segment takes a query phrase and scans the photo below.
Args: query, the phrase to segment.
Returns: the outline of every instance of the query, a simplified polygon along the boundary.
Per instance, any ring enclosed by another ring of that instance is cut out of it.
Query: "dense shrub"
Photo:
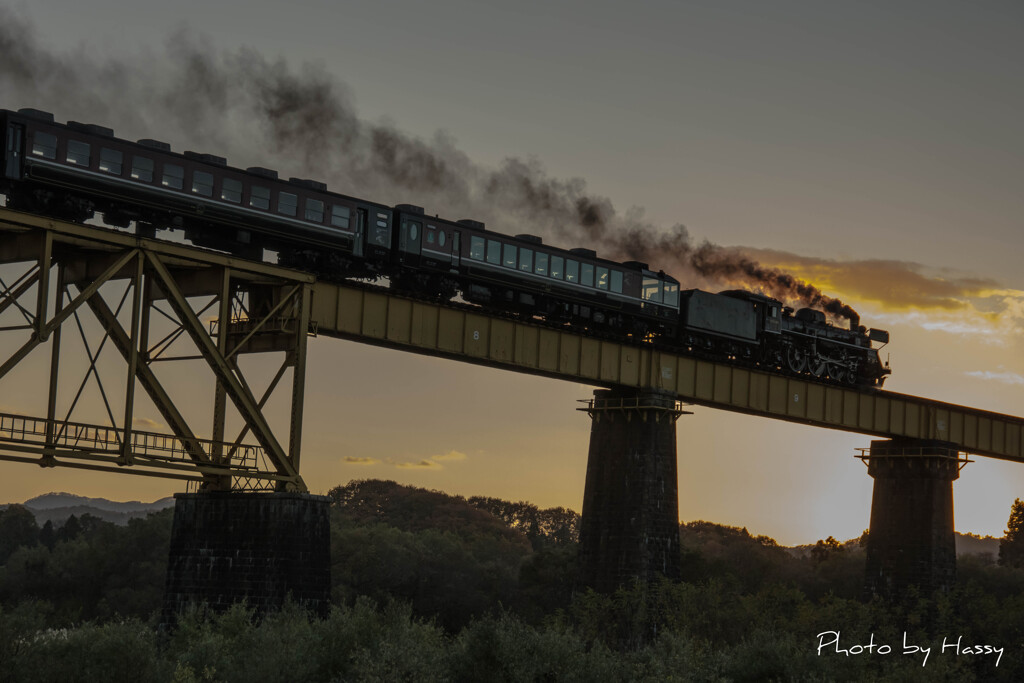
[[[1024,680],[1024,569],[1000,566],[987,556],[961,557],[957,589],[945,595],[923,596],[912,590],[892,603],[862,599],[864,550],[857,541],[842,543],[830,538],[794,551],[745,530],[700,521],[680,526],[684,580],[626,587],[612,594],[598,594],[576,585],[576,516],[492,499],[465,499],[388,482],[355,482],[331,491],[334,607],[327,618],[316,621],[293,605],[256,623],[243,604],[218,615],[188,612],[171,634],[157,630],[154,617],[161,601],[172,512],[168,511],[119,527],[84,515],[59,527],[37,528],[16,508],[0,526],[0,545],[8,555],[0,565],[0,681],[276,681],[280,680],[459,681],[635,680],[640,681]],[[840,630],[843,647],[873,642],[893,646],[890,655],[818,652],[818,634]],[[961,656],[940,652],[943,638],[1006,648],[998,669],[993,656]],[[903,641],[933,648],[925,667],[921,652],[902,654]]]

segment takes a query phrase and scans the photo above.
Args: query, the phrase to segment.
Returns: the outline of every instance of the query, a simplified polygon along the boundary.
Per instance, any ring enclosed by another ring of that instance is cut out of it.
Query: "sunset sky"
[[[475,218],[504,233],[532,232],[561,247],[590,246],[610,257],[629,228],[657,243],[685,228],[687,249],[709,242],[719,257],[743,256],[806,279],[859,310],[864,324],[889,330],[892,373],[885,389],[1011,414],[1024,415],[1024,133],[1024,5],[1018,2],[761,0],[598,2],[353,1],[139,3],[126,0],[0,2],[0,108],[35,107],[68,119],[111,126],[120,138],[162,138],[174,147],[226,156],[232,165],[276,167],[282,175],[322,179],[333,190],[390,204],[412,202],[450,219]],[[590,423],[575,402],[589,397],[593,388],[327,339],[310,343],[302,473],[315,493],[356,478],[385,478],[462,495],[485,495],[581,509]],[[858,535],[868,526],[872,483],[854,452],[871,438],[696,407],[678,422],[679,517],[740,526],[790,545]],[[0,502],[16,502],[51,490],[111,498],[153,500],[182,488],[174,481],[0,463]],[[957,530],[1002,536],[1014,497],[1024,496],[1024,466],[982,458],[964,469],[954,487]],[[0,383],[0,411],[37,414],[40,391],[27,367]],[[690,286],[719,289],[751,283],[699,275],[679,249],[655,252],[650,260]],[[599,226],[582,226],[575,210],[582,198],[597,208]],[[39,349],[31,362],[45,366],[49,350]],[[0,338],[5,354],[23,341]]]

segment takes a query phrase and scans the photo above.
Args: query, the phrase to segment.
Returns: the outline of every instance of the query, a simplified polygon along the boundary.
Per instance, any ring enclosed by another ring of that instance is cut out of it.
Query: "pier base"
[[[192,605],[204,605],[216,613],[243,601],[260,617],[281,607],[287,599],[303,605],[315,614],[326,615],[329,609],[330,575],[329,498],[299,493],[203,492],[176,495],[164,605],[164,623],[173,623],[175,616]]]
[[[605,593],[635,581],[649,582],[660,576],[676,579],[680,576],[680,560],[676,447],[676,421],[681,413],[674,396],[652,391],[597,390],[584,409],[592,419],[592,425],[580,533],[580,579],[582,584]]]
[[[874,480],[870,525],[866,554],[866,593],[892,599],[900,597],[908,586],[915,585],[923,594],[949,590],[956,581],[956,566],[952,482],[958,478],[962,463],[957,445],[948,442],[915,440],[873,440],[870,449],[863,457],[867,461],[869,474]]]

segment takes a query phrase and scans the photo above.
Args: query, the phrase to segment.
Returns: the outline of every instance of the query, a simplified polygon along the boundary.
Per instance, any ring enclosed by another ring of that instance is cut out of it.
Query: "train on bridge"
[[[91,124],[55,122],[53,114],[32,109],[0,110],[6,144],[0,176],[0,190],[10,208],[83,223],[101,213],[104,224],[153,237],[158,229],[180,229],[193,244],[259,260],[266,250],[275,251],[280,264],[311,271],[321,278],[343,280],[386,278],[391,288],[406,295],[441,300],[461,299],[499,314],[521,316],[549,325],[570,325],[604,337],[660,345],[674,351],[835,383],[879,388],[890,371],[873,344],[888,344],[888,332],[861,326],[854,318],[847,329],[830,323],[823,312],[809,308],[794,309],[773,298],[741,289],[714,293],[697,289],[681,290],[679,280],[636,261],[618,262],[600,257],[590,248],[557,248],[530,234],[505,235],[486,229],[480,221],[430,218],[421,207],[405,204],[391,206],[340,194],[313,180],[279,177],[275,171],[261,167],[235,168],[211,153],[173,152],[169,144],[152,139],[130,141],[117,138],[111,129]]]

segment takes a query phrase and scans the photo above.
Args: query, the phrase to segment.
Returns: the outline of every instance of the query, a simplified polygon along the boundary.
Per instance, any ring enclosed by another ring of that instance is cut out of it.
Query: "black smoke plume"
[[[277,165],[285,176],[310,177],[327,182],[333,190],[390,204],[413,202],[450,219],[473,217],[502,232],[539,234],[562,246],[588,246],[607,258],[641,260],[675,275],[687,286],[743,285],[791,302],[822,308],[834,316],[857,320],[854,310],[792,275],[763,267],[739,253],[707,242],[695,248],[684,225],[661,231],[634,208],[621,215],[607,198],[588,194],[584,180],[550,178],[536,159],[506,158],[495,170],[474,163],[442,132],[428,142],[402,132],[389,122],[369,122],[359,117],[346,87],[319,65],[305,65],[295,70],[282,59],[271,60],[251,49],[221,52],[184,28],[172,34],[164,48],[123,58],[99,58],[86,46],[62,53],[42,46],[30,21],[0,6],[0,106],[11,109],[31,107],[54,112],[58,120],[74,119],[114,127],[119,137],[165,139],[177,148],[226,155],[235,167]]]
[[[753,281],[761,284],[765,292],[782,299],[799,301],[810,307],[819,308],[835,317],[849,320],[852,328],[859,326],[860,315],[853,309],[837,299],[829,297],[811,284],[779,270],[765,267],[745,256],[733,254],[729,255],[727,251],[709,243],[705,243],[691,255],[691,263],[698,272],[706,277]]]

